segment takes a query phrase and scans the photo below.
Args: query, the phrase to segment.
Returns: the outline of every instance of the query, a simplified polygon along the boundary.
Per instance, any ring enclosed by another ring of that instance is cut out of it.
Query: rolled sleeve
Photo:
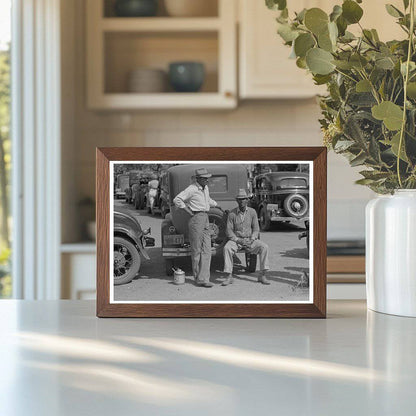
[[[210,207],[216,207],[218,204],[216,201],[210,198],[209,199],[209,203]]]

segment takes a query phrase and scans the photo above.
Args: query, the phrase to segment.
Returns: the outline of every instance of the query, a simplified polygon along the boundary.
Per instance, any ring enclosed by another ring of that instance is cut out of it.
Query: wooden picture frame
[[[98,317],[201,317],[230,318],[326,318],[326,260],[327,198],[326,194],[327,178],[327,150],[323,147],[235,147],[231,148],[221,147],[174,147],[170,148],[150,147],[141,148],[96,148],[96,190],[97,248],[97,298],[96,311]],[[312,231],[310,267],[313,278],[310,290],[311,296],[306,303],[254,302],[221,302],[178,303],[174,301],[146,303],[115,303],[110,301],[111,266],[110,261],[110,236],[111,231],[110,204],[112,200],[110,185],[111,166],[118,161],[128,162],[183,161],[191,163],[216,161],[220,163],[255,163],[265,161],[274,161],[280,163],[292,161],[307,162],[312,166],[309,180],[313,194],[311,206],[313,214],[313,221],[310,226]]]

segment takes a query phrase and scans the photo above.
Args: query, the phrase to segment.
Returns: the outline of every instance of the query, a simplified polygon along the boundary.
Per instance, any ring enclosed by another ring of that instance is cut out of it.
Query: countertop
[[[364,301],[329,301],[327,320],[287,319],[101,319],[95,318],[95,303],[90,301],[4,301],[0,302],[0,416],[95,415],[133,416],[142,415],[320,415],[413,415],[416,411],[416,396],[414,391],[416,383],[416,319],[391,316],[368,311]]]

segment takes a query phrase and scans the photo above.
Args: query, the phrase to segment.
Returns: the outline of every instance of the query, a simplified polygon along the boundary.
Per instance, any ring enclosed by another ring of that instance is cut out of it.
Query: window
[[[11,220],[10,215],[10,177],[11,159],[10,152],[11,148],[10,129],[10,66],[11,16],[11,0],[0,0],[0,298],[6,298],[11,297],[12,292],[10,258],[10,224]]]
[[[223,193],[227,192],[228,188],[227,177],[226,175],[219,176],[221,175],[213,175],[209,180],[209,189],[211,193]]]

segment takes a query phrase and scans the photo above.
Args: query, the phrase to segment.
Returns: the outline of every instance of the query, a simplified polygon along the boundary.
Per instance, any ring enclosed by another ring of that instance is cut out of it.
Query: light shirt
[[[255,210],[251,207],[247,207],[244,213],[239,210],[239,208],[232,210],[228,216],[226,232],[227,237],[232,241],[236,241],[240,238],[248,238],[257,239],[259,234],[259,227],[257,214]]]
[[[208,212],[210,208],[217,206],[217,202],[211,199],[209,193],[209,189],[206,185],[204,189],[198,183],[194,183],[189,185],[185,190],[181,192],[175,197],[173,201],[176,207],[181,208],[187,207],[193,211],[203,211]]]
[[[159,185],[159,181],[155,179],[148,182],[148,184],[149,188],[152,189],[157,189]]]

